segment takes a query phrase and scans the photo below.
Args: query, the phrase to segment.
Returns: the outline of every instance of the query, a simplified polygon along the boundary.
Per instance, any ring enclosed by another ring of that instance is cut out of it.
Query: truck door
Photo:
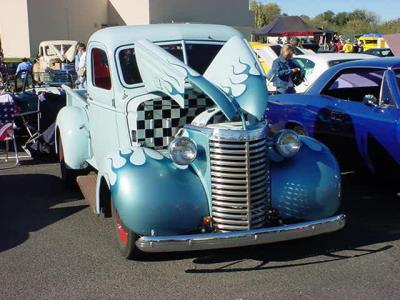
[[[105,157],[118,149],[118,138],[116,122],[116,111],[111,76],[109,60],[106,49],[103,45],[96,43],[91,43],[87,53],[87,75],[88,109],[90,124],[91,139],[93,152],[97,164],[99,167]]]

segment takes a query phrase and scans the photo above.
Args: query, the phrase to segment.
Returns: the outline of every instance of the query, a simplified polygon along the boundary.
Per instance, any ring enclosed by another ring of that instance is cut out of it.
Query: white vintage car
[[[354,53],[355,54],[345,53],[321,53],[319,54],[309,54],[301,55],[293,57],[293,61],[302,68],[305,74],[304,81],[299,85],[295,88],[297,93],[302,93],[306,91],[310,85],[312,85],[320,76],[324,72],[331,67],[345,62],[364,59],[370,59],[374,57],[370,55]],[[268,90],[273,93],[276,89],[271,82],[268,81]]]
[[[77,52],[77,41],[67,40],[55,40],[51,41],[44,41],[39,44],[38,56],[33,67],[34,79],[35,81],[57,86],[61,86],[63,84],[69,84],[76,76],[75,67],[73,63]]]

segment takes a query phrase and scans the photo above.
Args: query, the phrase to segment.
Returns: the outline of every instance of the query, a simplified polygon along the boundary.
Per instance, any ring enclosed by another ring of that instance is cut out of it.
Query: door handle
[[[333,111],[331,111],[331,119],[335,121],[339,121],[339,122],[343,121],[343,117],[342,119],[343,114],[339,112]]]

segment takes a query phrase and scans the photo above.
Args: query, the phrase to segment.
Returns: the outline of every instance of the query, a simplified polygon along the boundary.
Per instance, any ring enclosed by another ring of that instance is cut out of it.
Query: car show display
[[[76,178],[86,199],[97,214],[114,218],[116,235],[122,256],[134,259],[144,252],[170,252],[226,248],[262,244],[308,237],[339,230],[345,225],[345,216],[338,213],[340,202],[340,174],[337,162],[327,147],[312,138],[298,135],[293,130],[284,130],[272,135],[264,121],[264,113],[269,99],[262,70],[250,46],[237,31],[229,27],[216,25],[169,24],[164,25],[128,26],[103,29],[91,35],[87,49],[87,90],[77,90],[64,86],[67,96],[67,105],[59,112],[56,123],[56,136],[63,180],[69,185],[74,184]]]
[[[399,129],[398,124],[400,116],[399,108],[400,102],[399,82],[400,58],[375,58],[344,63],[331,68],[321,75],[319,79],[305,93],[296,95],[279,95],[271,97],[266,112],[266,117],[272,130],[293,129],[299,133],[317,138],[331,149],[342,164],[342,167],[366,167],[372,172],[382,174],[392,174],[391,171],[397,172],[400,163],[399,146]]]
[[[55,86],[60,86],[63,84],[71,84],[76,78],[76,74],[74,62],[77,51],[77,41],[63,40],[54,40],[50,41],[42,41],[39,45],[38,55],[35,63],[33,67],[34,80],[39,83]]]

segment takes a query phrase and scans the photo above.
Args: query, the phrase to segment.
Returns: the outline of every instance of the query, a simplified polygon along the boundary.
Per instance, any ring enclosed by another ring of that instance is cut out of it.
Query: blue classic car
[[[184,251],[233,247],[262,244],[313,236],[338,230],[344,226],[345,216],[337,213],[340,205],[340,172],[335,158],[327,148],[310,137],[299,137],[294,131],[286,130],[271,136],[263,119],[268,97],[261,68],[250,47],[240,33],[230,27],[214,25],[170,24],[160,25],[115,27],[101,30],[92,35],[88,44],[87,75],[87,90],[76,90],[66,87],[67,105],[59,112],[56,124],[56,136],[63,180],[70,185],[77,179],[83,193],[97,214],[114,218],[119,247],[124,257],[136,257],[142,252]]]
[[[400,116],[400,94],[399,90],[400,76],[400,58],[381,58],[344,63],[327,70],[305,93],[293,95],[279,95],[271,97],[266,112],[266,118],[272,131],[278,131],[282,129],[292,129],[301,134],[311,136],[321,141],[331,149],[338,159],[343,170],[367,167],[371,172],[387,174],[392,171],[396,172],[400,163],[400,130],[399,126]]]

